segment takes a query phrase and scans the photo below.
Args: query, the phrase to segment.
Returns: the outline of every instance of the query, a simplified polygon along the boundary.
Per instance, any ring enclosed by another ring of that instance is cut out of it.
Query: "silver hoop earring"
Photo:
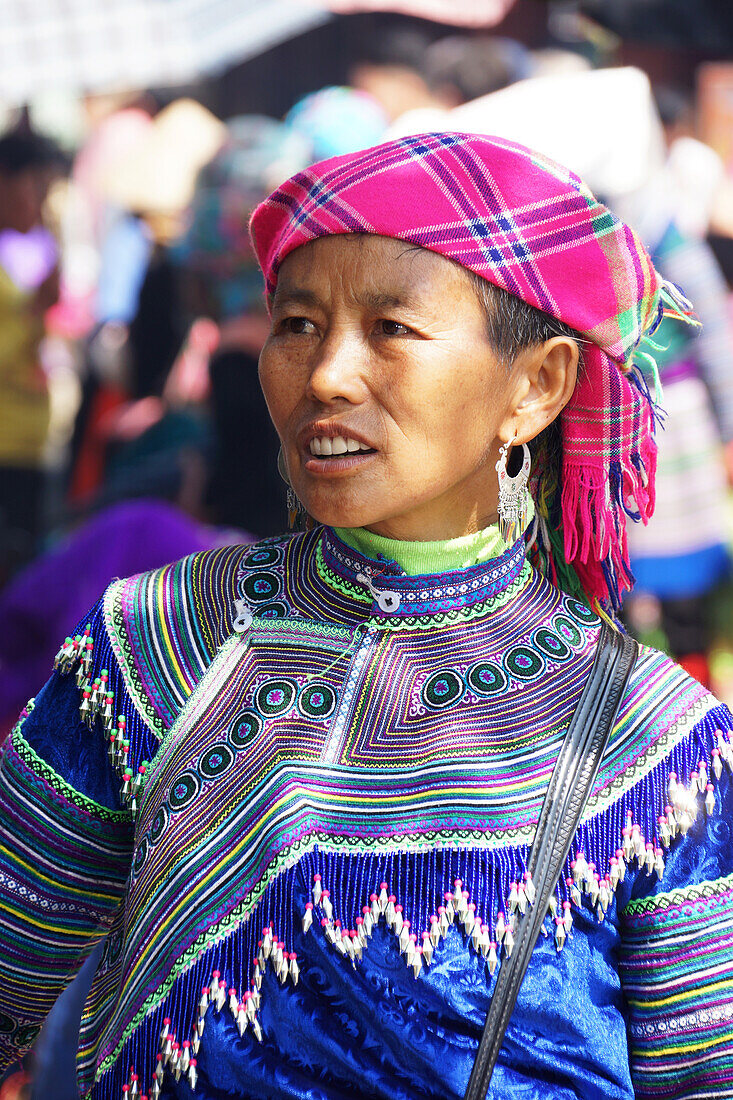
[[[507,471],[508,455],[514,444],[509,442],[500,446],[500,457],[495,467],[498,474],[499,489],[498,512],[499,527],[502,538],[507,545],[511,545],[523,534],[526,527],[529,496],[527,488],[531,467],[531,453],[526,443],[522,443],[522,466],[518,473],[512,477]]]
[[[277,460],[277,467],[279,475],[285,484],[290,488],[290,482],[286,465],[282,444],[279,449]]]

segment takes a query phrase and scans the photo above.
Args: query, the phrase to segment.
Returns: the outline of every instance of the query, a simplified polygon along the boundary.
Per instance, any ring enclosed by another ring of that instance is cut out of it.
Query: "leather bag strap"
[[[546,916],[549,900],[554,890],[587,801],[619,710],[625,689],[636,659],[638,647],[634,640],[603,622],[591,671],[568,728],[545,795],[527,866],[536,890],[535,900],[519,920],[512,954],[502,962],[464,1100],[485,1100],[496,1061],[533,950]]]

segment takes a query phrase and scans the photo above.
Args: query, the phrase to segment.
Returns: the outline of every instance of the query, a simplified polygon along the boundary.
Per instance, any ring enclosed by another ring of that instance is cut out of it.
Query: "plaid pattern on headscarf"
[[[250,225],[255,247],[265,277],[268,299],[274,293],[280,266],[289,252],[315,238],[331,234],[368,233],[403,239],[441,254],[570,326],[584,336],[584,368],[573,397],[561,416],[563,448],[560,526],[565,559],[573,566],[587,594],[618,606],[622,590],[631,586],[625,531],[626,515],[646,522],[653,511],[655,458],[653,406],[646,383],[631,359],[641,337],[654,331],[672,291],[661,279],[636,234],[599,202],[577,176],[541,155],[502,139],[451,132],[408,137],[319,163],[289,179],[256,210]]]

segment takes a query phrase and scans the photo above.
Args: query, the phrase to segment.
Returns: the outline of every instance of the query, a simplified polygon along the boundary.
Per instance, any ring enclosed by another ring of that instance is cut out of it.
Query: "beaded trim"
[[[127,732],[127,719],[120,713],[115,720],[115,696],[109,685],[110,676],[108,669],[102,669],[99,675],[92,678],[93,653],[95,642],[91,630],[91,624],[87,624],[82,633],[66,637],[54,660],[54,668],[62,675],[70,675],[76,667],[75,679],[81,695],[80,717],[90,730],[94,729],[98,719],[105,736],[109,760],[120,780],[120,797],[134,817],[137,811],[149,766],[149,761],[142,761],[134,775],[130,762],[130,742]]]

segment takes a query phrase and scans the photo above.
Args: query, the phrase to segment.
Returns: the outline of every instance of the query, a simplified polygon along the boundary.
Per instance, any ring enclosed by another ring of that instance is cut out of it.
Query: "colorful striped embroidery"
[[[0,978],[7,1003],[14,1005],[14,1016],[0,1014],[0,1060],[12,1060],[29,1047],[40,1028],[48,1004],[61,992],[94,943],[105,932],[123,896],[132,848],[132,828],[129,814],[110,811],[81,796],[36,755],[22,735],[22,723],[16,727],[3,747],[0,775],[0,793],[4,810],[0,844],[0,907],[2,911],[4,951],[0,957]],[[27,981],[29,971],[36,977],[32,984]]]
[[[624,943],[621,965],[622,982],[631,1011],[629,1030],[636,1095],[641,1098],[733,1096],[733,875],[711,882],[705,882],[629,903],[624,912]]]

